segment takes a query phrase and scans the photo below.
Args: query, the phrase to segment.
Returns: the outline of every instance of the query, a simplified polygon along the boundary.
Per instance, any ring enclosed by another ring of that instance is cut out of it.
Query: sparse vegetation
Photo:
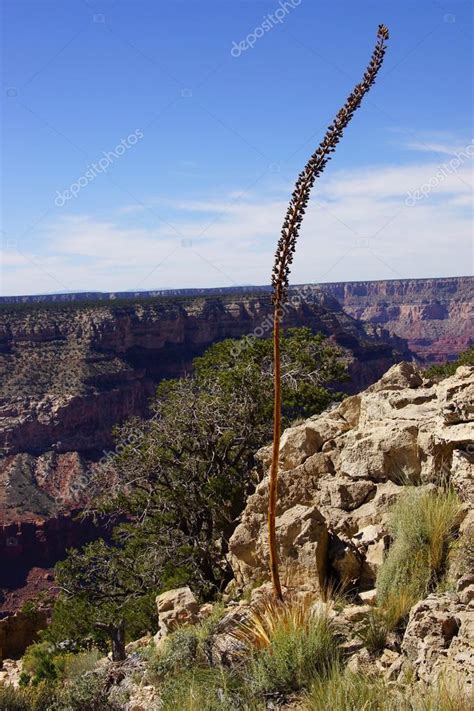
[[[340,666],[335,666],[328,675],[317,679],[313,684],[303,706],[304,711],[328,711],[328,709],[342,711],[470,711],[472,700],[454,683],[449,684],[442,678],[430,688],[388,684],[381,676],[352,673]]]
[[[244,706],[246,693],[242,681],[228,670],[221,667],[215,668],[201,668],[197,667],[169,679],[164,685],[162,692],[162,704],[159,708],[163,711],[229,711],[237,711],[250,706]],[[251,707],[257,711],[257,706]]]
[[[372,652],[380,652],[386,645],[389,628],[389,624],[385,616],[384,611],[378,608],[373,608],[368,614],[358,628],[358,635],[362,640],[366,648]]]
[[[379,677],[352,673],[336,664],[328,674],[317,679],[313,683],[304,705],[304,711],[326,711],[333,709],[339,711],[388,711],[393,711],[397,708],[394,704],[394,694]]]

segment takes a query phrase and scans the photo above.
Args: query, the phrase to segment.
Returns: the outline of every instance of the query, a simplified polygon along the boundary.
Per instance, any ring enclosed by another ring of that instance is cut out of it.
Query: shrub
[[[161,681],[168,677],[190,669],[196,664],[198,653],[198,639],[197,632],[195,627],[185,627],[178,630],[164,640],[162,648],[158,653],[155,659],[151,661],[149,668],[151,675]]]
[[[465,351],[461,353],[455,361],[430,366],[425,372],[427,376],[439,380],[452,376],[456,371],[457,368],[462,365],[467,365],[474,366],[474,346],[472,346]]]
[[[30,678],[34,684],[44,680],[52,682],[56,680],[61,674],[61,661],[57,658],[55,658],[54,649],[48,642],[39,642],[28,647],[23,658],[23,670]]]
[[[412,605],[436,587],[445,571],[446,560],[455,530],[459,523],[461,505],[456,493],[448,489],[434,492],[425,492],[412,488],[392,508],[389,522],[393,543],[377,577],[377,594],[378,602],[386,614],[393,630],[408,613]]]
[[[0,711],[47,711],[51,708],[50,704],[54,702],[55,695],[54,690],[48,683],[42,683],[35,687],[19,688],[17,689],[10,685],[4,686],[0,684]]]
[[[244,624],[236,634],[238,638],[246,643],[252,654],[247,670],[249,687],[256,693],[277,692],[286,693],[306,688],[317,674],[325,672],[337,657],[337,643],[329,618],[323,614],[313,615],[311,602],[308,598],[304,600],[295,599],[280,603],[269,599],[255,609],[248,623]]]
[[[98,649],[93,648],[92,650],[75,654],[69,654],[65,656],[64,662],[63,673],[65,678],[71,680],[76,679],[86,673],[93,670],[96,666],[101,654]]]
[[[110,701],[108,695],[108,680],[107,675],[104,671],[96,672],[88,672],[74,680],[65,684],[58,688],[56,701],[52,705],[48,707],[48,711],[119,711],[124,708],[117,705]]]
[[[15,689],[9,685],[8,686],[0,685],[0,711],[28,711],[31,707],[27,699],[28,690],[23,689]]]
[[[216,604],[209,617],[200,624],[181,628],[177,630],[165,639],[161,648],[157,653],[153,654],[148,666],[150,677],[158,681],[163,680],[171,675],[175,675],[183,671],[189,670],[198,665],[204,666],[208,665],[209,647],[216,627],[225,610],[224,604]]]

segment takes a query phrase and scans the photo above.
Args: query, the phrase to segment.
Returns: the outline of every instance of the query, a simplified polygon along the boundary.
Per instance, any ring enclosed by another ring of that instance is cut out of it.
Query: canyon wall
[[[367,282],[344,282],[321,285],[324,290],[336,298],[348,314],[367,323],[381,325],[391,333],[406,339],[410,348],[423,363],[435,363],[454,359],[460,352],[468,348],[474,341],[473,311],[474,277],[458,277],[431,279],[398,280]]]
[[[323,290],[337,299],[348,314],[367,323],[382,326],[392,334],[407,339],[410,348],[423,363],[433,363],[453,359],[473,342],[473,313],[474,279],[471,275],[457,277],[326,283],[312,286]],[[0,297],[0,304],[72,303],[86,301],[108,302],[125,299],[144,299],[160,297],[173,298],[211,297],[216,298],[223,297],[244,298],[250,290],[255,294],[264,294],[271,290],[269,286],[234,287],[199,289],[156,290],[137,292],[107,292],[71,293],[44,295],[24,295]]]

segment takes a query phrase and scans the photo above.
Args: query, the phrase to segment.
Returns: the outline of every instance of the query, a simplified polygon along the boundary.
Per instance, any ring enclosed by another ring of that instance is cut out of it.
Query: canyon
[[[114,426],[134,416],[146,417],[148,402],[161,378],[180,376],[191,369],[192,359],[216,341],[270,330],[272,305],[269,293],[253,295],[231,295],[202,298],[144,299],[99,303],[3,305],[0,322],[0,448],[0,556],[1,560],[0,587],[4,591],[0,611],[15,611],[32,590],[36,590],[54,562],[64,556],[66,549],[92,539],[98,532],[72,519],[88,498],[92,474],[115,450]],[[286,308],[284,326],[307,326],[324,333],[348,353],[351,390],[366,387],[396,361],[412,357],[404,339],[393,338],[379,326],[367,325],[348,316],[333,297],[314,288]]]
[[[227,290],[156,292],[133,294],[56,295],[49,297],[11,297],[0,300],[0,580],[0,615],[18,609],[26,595],[48,586],[49,568],[70,548],[97,536],[95,527],[75,520],[75,515],[87,500],[94,471],[111,456],[116,446],[114,426],[132,417],[147,417],[148,403],[159,380],[189,372],[193,359],[215,341],[252,334],[269,335],[272,307],[270,295],[265,287]],[[472,342],[471,316],[473,279],[463,277],[447,279],[346,283],[292,288],[283,326],[305,326],[324,333],[347,352],[351,379],[347,393],[355,393],[375,382],[394,363],[415,359],[428,363],[453,358]]]

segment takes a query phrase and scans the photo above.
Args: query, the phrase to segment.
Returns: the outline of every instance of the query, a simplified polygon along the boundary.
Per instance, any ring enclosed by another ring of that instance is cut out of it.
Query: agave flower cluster
[[[300,227],[303,219],[315,179],[322,173],[324,169],[341,138],[345,129],[360,105],[364,96],[374,83],[383,61],[386,50],[386,41],[389,36],[388,29],[383,25],[379,25],[376,44],[370,62],[361,82],[357,84],[325,134],[324,139],[308,161],[305,167],[298,177],[287,211],[275,255],[275,261],[272,275],[273,301],[276,306],[280,305],[287,296],[289,275]]]

